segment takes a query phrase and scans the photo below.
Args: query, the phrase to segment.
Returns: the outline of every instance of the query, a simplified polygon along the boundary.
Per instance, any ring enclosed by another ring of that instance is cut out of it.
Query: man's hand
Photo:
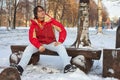
[[[39,49],[40,53],[41,52],[45,51],[45,47],[44,46],[40,46]]]
[[[54,46],[57,46],[61,44],[61,42],[56,42],[55,41]]]

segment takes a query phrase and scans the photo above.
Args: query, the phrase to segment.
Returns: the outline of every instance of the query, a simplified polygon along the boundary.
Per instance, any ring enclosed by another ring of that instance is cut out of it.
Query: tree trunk
[[[13,28],[11,29],[15,29],[16,25],[16,7],[14,7],[15,9],[14,8],[14,13],[13,24]]]
[[[8,6],[8,17],[7,15],[8,19],[8,26],[11,27],[11,0],[10,0],[7,2],[6,3]]]
[[[37,0],[37,5],[41,5],[41,1],[43,0]]]
[[[63,7],[60,19],[60,21],[62,21],[64,16],[65,10],[65,1],[63,1],[63,6],[61,7]],[[63,20],[62,24],[64,22]]]
[[[34,0],[34,7],[38,6],[37,5],[37,0]]]
[[[102,5],[101,0],[98,0],[98,33],[102,33]]]
[[[89,0],[80,0],[79,3],[78,19],[78,21],[77,28],[78,26],[77,32],[77,36],[76,40],[72,46],[74,46],[78,48],[81,46],[90,46],[91,44],[89,38],[88,27],[89,29]]]
[[[6,3],[7,10],[7,14],[6,18],[7,16],[8,27],[10,27],[11,29],[12,25],[12,20],[13,20],[12,16],[13,18],[12,13],[12,6],[14,2],[11,1],[13,0],[7,0]]]
[[[3,4],[3,0],[1,0],[0,12],[0,27],[2,24],[2,12]]]
[[[15,0],[14,7],[14,12],[13,21],[13,25],[12,29],[15,29],[16,27],[16,14],[19,1],[20,0]]]
[[[57,16],[57,12],[59,0],[57,0],[56,4],[55,2],[56,6],[55,4],[54,15],[55,20]]]
[[[27,27],[28,26],[28,22],[29,12],[29,4],[28,0],[26,0],[26,11],[25,15],[26,19],[26,23],[25,26]]]

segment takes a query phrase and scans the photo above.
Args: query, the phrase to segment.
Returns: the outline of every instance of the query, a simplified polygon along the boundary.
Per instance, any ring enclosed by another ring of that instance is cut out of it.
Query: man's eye
[[[43,10],[39,10],[38,12],[43,12]]]

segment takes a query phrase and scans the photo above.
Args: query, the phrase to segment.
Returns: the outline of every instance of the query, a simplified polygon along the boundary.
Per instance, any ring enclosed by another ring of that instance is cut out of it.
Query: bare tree
[[[15,29],[16,25],[16,14],[19,1],[20,0],[14,0],[14,7],[13,20],[13,25],[12,29]]]
[[[60,21],[62,21],[64,16],[65,10],[65,4],[66,6],[65,2],[66,4],[65,0],[62,1],[63,6],[62,7],[62,11]]]
[[[6,11],[7,15],[6,13],[8,25],[7,28],[10,27],[12,27],[12,0],[6,0],[6,5],[7,13]]]
[[[37,0],[34,0],[34,7],[37,6]]]
[[[0,8],[0,27],[2,23],[2,17],[3,5],[3,0],[0,0],[0,5],[1,3]]]
[[[97,10],[97,4],[94,2],[96,1],[90,0],[90,8],[89,13],[90,23],[89,21],[91,27],[92,26],[96,26],[97,20],[98,22],[98,16],[97,18],[98,14],[98,10],[97,12],[98,8]]]
[[[29,8],[29,4],[28,0],[24,1],[26,2],[26,10],[25,14],[26,18],[26,22],[25,26],[27,27],[29,16],[29,11],[30,13]]]
[[[58,12],[61,12],[57,10],[59,9],[58,8],[60,7],[59,3],[60,5],[60,0],[48,0],[48,6],[47,10],[48,8],[47,12],[49,13],[52,12],[53,14],[53,16],[56,20]]]
[[[77,26],[79,21],[79,24],[80,26],[80,21],[78,20],[80,20],[78,13],[79,10],[77,9],[79,8],[78,5],[79,5],[78,1],[74,0],[32,0],[34,1],[26,0],[6,0],[6,2],[6,6],[5,4],[3,9],[2,7],[2,11],[1,11],[1,7],[2,5],[0,4],[0,9],[1,13],[0,16],[1,17],[2,15],[2,18],[0,18],[1,20],[3,18],[8,20],[1,21],[2,25],[4,25],[4,23],[14,29],[16,25],[17,26],[21,25],[26,27],[29,22],[28,21],[31,17],[32,19],[33,13],[32,13],[34,6],[40,5],[39,4],[43,6],[47,11],[47,13],[51,12],[52,13],[52,17],[53,17],[62,22],[64,26],[71,27]],[[90,5],[89,15],[90,21],[90,25],[96,22],[97,18],[97,8],[95,4],[90,4],[91,6]],[[5,0],[1,0],[0,1],[0,3],[2,2],[3,1],[5,1]],[[106,16],[106,13],[104,13],[104,16]],[[94,0],[89,0],[92,1]],[[19,2],[19,6],[18,4]],[[6,10],[7,12],[5,12]],[[7,15],[5,14],[7,13]],[[104,19],[105,21],[105,18]]]
[[[37,5],[41,5],[42,0],[37,0]]]
[[[79,8],[78,15],[78,20],[77,29],[78,27],[77,32],[77,36],[76,40],[72,46],[74,46],[78,48],[80,47],[78,46],[90,46],[91,44],[89,38],[88,27],[89,29],[89,2],[91,1],[87,0],[79,0],[79,6],[78,10]]]
[[[98,0],[98,33],[102,33],[102,4],[101,0]]]

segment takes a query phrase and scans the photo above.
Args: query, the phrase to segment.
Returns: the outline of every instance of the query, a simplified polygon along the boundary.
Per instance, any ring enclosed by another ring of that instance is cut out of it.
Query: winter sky
[[[115,17],[113,16],[120,17],[120,9],[119,11],[120,7],[120,3],[119,5],[117,2],[118,1],[112,2],[109,0],[102,0],[102,2],[105,6],[106,7],[109,14],[109,17]],[[97,2],[99,0],[94,0]]]

